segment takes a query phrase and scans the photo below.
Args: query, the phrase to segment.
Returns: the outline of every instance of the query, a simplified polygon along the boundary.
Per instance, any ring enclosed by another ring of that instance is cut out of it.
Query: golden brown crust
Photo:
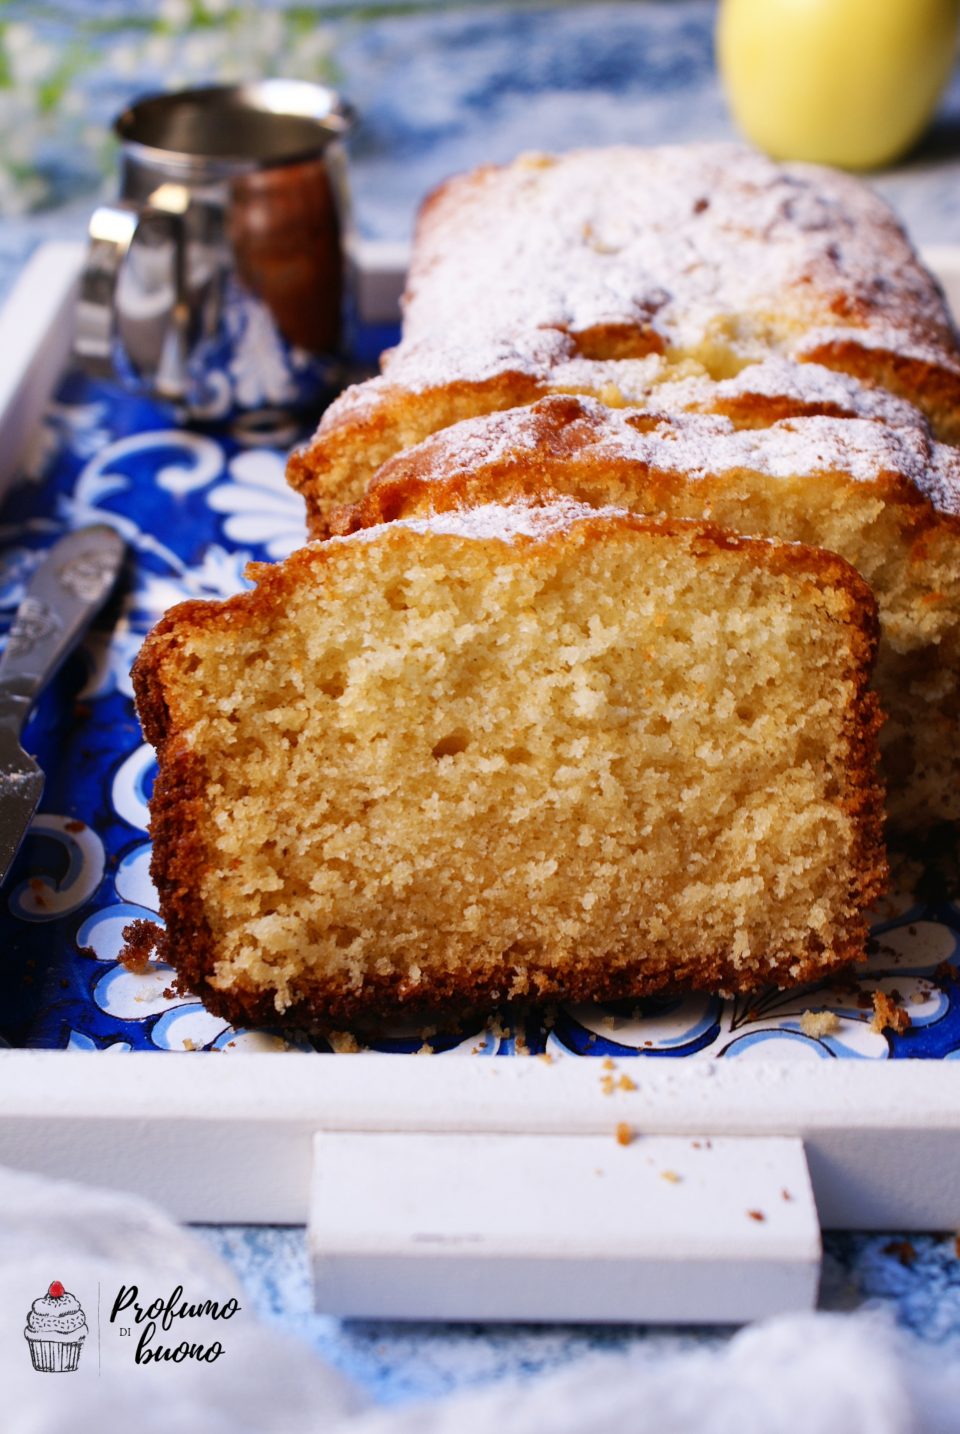
[[[639,493],[658,494],[666,506],[680,491],[697,493],[709,512],[712,483],[732,474],[782,475],[786,471],[814,480],[819,473],[839,473],[912,510],[909,524],[915,536],[941,526],[960,532],[960,464],[954,451],[929,443],[923,434],[885,429],[884,425],[829,418],[798,418],[755,431],[730,433],[720,420],[688,415],[649,421],[645,415],[623,410],[611,411],[595,401],[570,395],[549,397],[527,407],[487,416],[445,429],[382,465],[358,504],[338,506],[331,514],[331,530],[341,534],[412,515],[449,511],[479,504],[561,493],[585,502],[624,501]]]
[[[248,600],[252,594],[242,593],[222,602],[192,599],[176,605],[165,613],[147,636],[132,666],[131,673],[139,719],[146,741],[159,750],[163,747],[172,725],[163,673],[164,661],[178,646],[182,637],[203,626],[213,626],[228,629],[247,620],[254,610]],[[271,565],[250,564],[247,572],[271,571]]]
[[[291,451],[286,468],[286,481],[303,496],[307,506],[307,528],[311,539],[324,539],[332,530],[328,521],[332,505],[360,493],[370,475],[399,449],[414,445],[429,434],[473,416],[534,402],[550,390],[535,377],[511,370],[488,380],[475,383],[449,381],[439,390],[414,398],[401,387],[376,379],[349,389],[327,410],[323,420],[323,442],[312,442]],[[342,475],[348,475],[345,490]]]
[[[559,393],[550,379],[510,371],[478,384],[450,381],[439,390],[413,395],[398,385],[379,378],[348,390],[326,413],[321,429],[323,438],[290,452],[286,473],[287,481],[306,500],[308,533],[316,540],[344,530],[341,512],[362,495],[365,485],[377,483],[392,458],[418,448],[431,437],[468,420],[570,396],[576,403],[577,382],[564,374]],[[894,413],[888,403],[871,404],[867,389],[844,397],[815,392],[799,379],[780,394],[751,389],[749,369],[733,384],[691,383],[688,396],[682,384],[652,387],[645,398],[625,399],[618,406],[636,409],[636,423],[654,425],[688,411],[727,417],[737,428],[764,429],[791,417],[868,418],[910,421],[905,412]],[[592,395],[606,403],[608,387],[598,376],[594,391],[580,379],[588,403]],[[912,421],[922,429],[923,415],[912,409]],[[350,474],[346,492],[339,476]]]
[[[199,985],[217,957],[200,890],[200,880],[213,858],[203,834],[207,807],[206,769],[202,758],[190,751],[182,741],[166,742],[158,751],[159,772],[150,802],[150,831],[153,843],[150,872],[158,893],[160,913],[166,926],[160,945],[161,954],[176,968],[181,988],[199,992]]]
[[[863,379],[867,383],[876,384],[914,403],[922,396],[922,406],[936,436],[945,443],[960,444],[960,374],[939,364],[885,350],[865,351],[854,342],[834,339],[812,348],[808,356],[811,361]]]

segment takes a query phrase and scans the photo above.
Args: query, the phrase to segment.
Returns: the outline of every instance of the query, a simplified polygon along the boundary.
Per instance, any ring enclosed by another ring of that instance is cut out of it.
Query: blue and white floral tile
[[[138,974],[119,963],[123,928],[136,918],[156,919],[156,895],[149,876],[148,801],[156,766],[134,714],[129,669],[143,636],[169,606],[188,597],[223,598],[243,589],[248,561],[281,558],[305,539],[303,504],[283,481],[283,453],[242,447],[224,435],[178,429],[162,407],[72,374],[51,406],[30,474],[10,496],[0,517],[0,632],[7,630],[30,573],[63,530],[104,519],[116,527],[130,547],[125,581],[102,620],[41,701],[26,734],[48,776],[43,803],[0,899],[0,1032],[15,1045],[82,1050],[236,1051],[244,1049],[413,1052],[491,1056],[510,1055],[816,1059],[957,1058],[960,1054],[960,988],[951,975],[960,965],[960,904],[888,899],[874,926],[875,955],[858,979],[731,1000],[701,994],[591,1007],[572,1005],[515,1025],[502,1019],[424,1032],[402,1027],[362,1041],[346,1033],[326,1039],[288,1032],[235,1030],[174,987],[174,971],[157,961]],[[904,1034],[872,1030],[872,994],[878,990],[897,997],[912,1018]],[[807,1011],[830,1011],[836,1018],[827,1034],[811,1035]]]

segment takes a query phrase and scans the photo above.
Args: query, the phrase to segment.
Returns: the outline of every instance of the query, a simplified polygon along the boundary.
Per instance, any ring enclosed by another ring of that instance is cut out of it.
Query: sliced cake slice
[[[897,430],[876,422],[809,417],[782,421],[766,429],[740,431],[718,418],[651,416],[568,396],[462,423],[443,431],[383,466],[361,503],[338,518],[345,528],[494,501],[561,494],[595,505],[615,502],[635,511],[709,520],[736,531],[815,545],[839,553],[855,566],[876,593],[882,627],[875,683],[887,718],[881,736],[891,821],[901,831],[927,830],[940,822],[960,822],[960,453],[909,427]]]
[[[543,507],[490,505],[468,512],[397,522],[305,548],[278,566],[257,566],[255,590],[221,603],[189,602],[167,614],[145,643],[134,670],[139,714],[160,763],[151,806],[153,865],[170,957],[183,983],[231,1021],[328,1025],[547,998],[615,998],[680,985],[732,990],[805,981],[864,955],[865,909],[885,884],[875,740],[877,705],[868,685],[877,627],[870,590],[843,559],[791,545],[738,538],[708,525],[659,522],[562,501]]]

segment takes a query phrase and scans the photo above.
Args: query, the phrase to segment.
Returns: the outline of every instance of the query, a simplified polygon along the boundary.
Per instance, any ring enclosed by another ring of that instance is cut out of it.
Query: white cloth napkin
[[[128,1427],[144,1434],[196,1429],[208,1434],[453,1434],[748,1434],[953,1434],[960,1429],[960,1369],[948,1366],[876,1314],[786,1316],[745,1329],[719,1348],[665,1353],[654,1344],[626,1355],[591,1356],[558,1374],[476,1390],[427,1404],[376,1408],[304,1344],[275,1332],[244,1308],[228,1320],[183,1316],[163,1331],[161,1314],[146,1349],[220,1340],[225,1353],[213,1362],[134,1362],[134,1348],[150,1320],[135,1321],[132,1304],[109,1320],[118,1293],[136,1284],[140,1305],[168,1298],[180,1285],[188,1301],[246,1299],[230,1269],[194,1237],[144,1200],[0,1169],[0,1422],[5,1434],[99,1434]],[[56,1279],[81,1300],[88,1327],[77,1370],[45,1374],[34,1369],[24,1329],[31,1304]]]

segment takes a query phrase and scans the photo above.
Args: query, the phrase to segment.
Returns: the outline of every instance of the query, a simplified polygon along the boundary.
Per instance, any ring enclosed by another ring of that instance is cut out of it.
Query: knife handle
[[[124,558],[124,542],[112,527],[102,524],[71,532],[54,545],[29,580],[0,659],[0,724],[19,730],[39,694],[77,642],[114,585]]]

